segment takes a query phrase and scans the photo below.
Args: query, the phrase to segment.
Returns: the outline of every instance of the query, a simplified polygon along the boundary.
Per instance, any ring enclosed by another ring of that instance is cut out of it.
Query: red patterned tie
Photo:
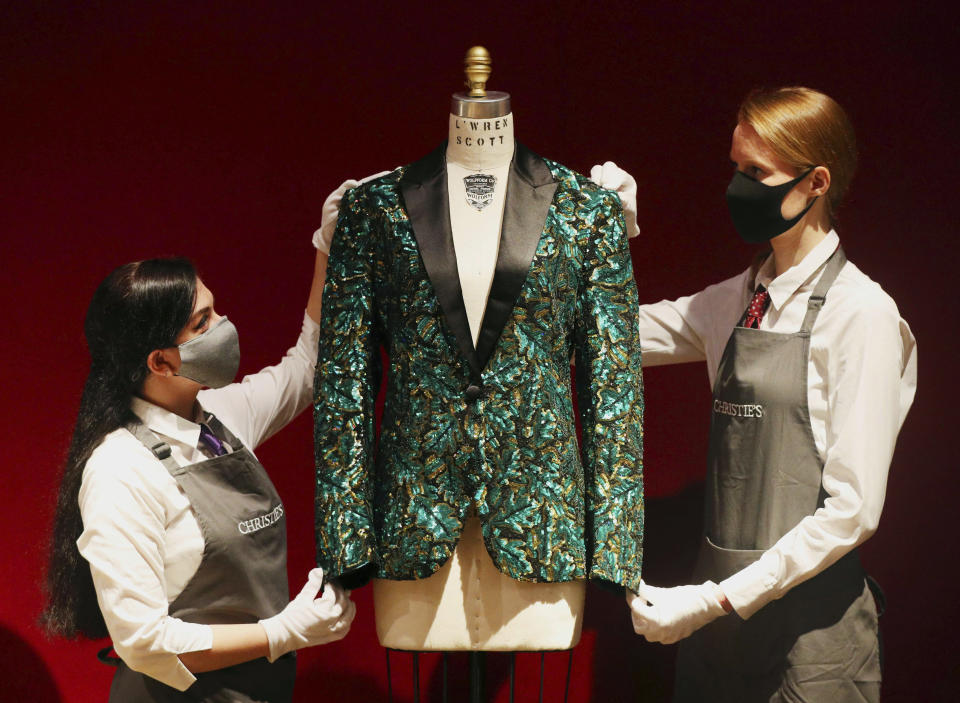
[[[751,328],[758,329],[764,314],[769,306],[770,300],[769,294],[763,285],[758,285],[755,293],[747,310],[742,326],[746,328]]]

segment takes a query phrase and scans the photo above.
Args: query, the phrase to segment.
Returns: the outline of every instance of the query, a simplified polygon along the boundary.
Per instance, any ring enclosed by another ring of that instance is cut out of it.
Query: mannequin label
[[[458,135],[456,138],[456,144],[469,147],[473,146],[480,147],[488,147],[492,148],[501,145],[506,144],[506,137],[502,135],[478,136],[479,137]]]
[[[509,126],[509,115],[496,119],[477,120],[461,118],[455,118],[455,128],[459,130],[482,131],[486,132],[493,131],[498,131]]]
[[[456,145],[470,148],[491,149],[506,146],[512,146],[512,116],[508,115],[497,119],[481,119],[477,120],[453,117],[452,121],[451,138]]]
[[[463,179],[465,186],[467,203],[478,211],[482,210],[493,202],[494,192],[497,181],[495,176],[488,174],[478,174],[467,175]]]

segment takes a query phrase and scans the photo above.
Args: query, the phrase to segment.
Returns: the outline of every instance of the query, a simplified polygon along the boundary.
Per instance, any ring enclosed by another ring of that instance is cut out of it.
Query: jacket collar
[[[498,257],[490,292],[475,348],[472,339],[463,299],[450,222],[444,142],[429,155],[407,167],[400,181],[401,194],[428,275],[433,285],[447,324],[455,336],[458,347],[470,366],[472,381],[479,382],[481,373],[492,354],[518,297],[532,262],[558,184],[544,160],[521,144],[517,143],[508,178]]]

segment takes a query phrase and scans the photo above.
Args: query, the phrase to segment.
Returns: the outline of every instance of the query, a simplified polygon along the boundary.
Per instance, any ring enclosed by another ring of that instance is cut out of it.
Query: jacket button
[[[475,384],[471,384],[466,388],[465,395],[468,401],[472,401],[477,399],[481,395],[482,391],[481,387]]]

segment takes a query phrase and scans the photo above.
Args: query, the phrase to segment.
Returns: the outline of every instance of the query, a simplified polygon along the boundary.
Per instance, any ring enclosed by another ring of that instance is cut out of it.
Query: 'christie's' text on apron
[[[737,404],[715,399],[713,405],[714,412],[735,417],[751,417],[762,418],[764,414],[764,407],[760,404]]]
[[[276,506],[273,510],[264,515],[237,523],[240,534],[247,534],[255,532],[270,526],[282,517],[284,513],[282,504]]]

